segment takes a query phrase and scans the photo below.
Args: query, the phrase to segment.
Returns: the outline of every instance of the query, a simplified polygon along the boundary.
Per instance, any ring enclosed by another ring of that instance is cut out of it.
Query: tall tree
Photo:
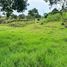
[[[0,6],[2,7],[1,11],[5,11],[6,13],[7,18],[8,17],[12,14],[13,10],[17,10],[17,12],[22,12],[27,8],[25,7],[29,4],[27,4],[27,0],[0,0]]]
[[[41,16],[39,14],[38,10],[36,8],[32,8],[34,9],[28,11],[28,15],[34,18],[40,18]]]

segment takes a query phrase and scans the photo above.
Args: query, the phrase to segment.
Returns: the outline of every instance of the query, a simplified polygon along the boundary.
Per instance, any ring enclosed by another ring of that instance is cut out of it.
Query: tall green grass
[[[50,23],[52,22],[45,24],[41,26],[42,25],[35,24],[31,24],[24,27],[21,27],[17,28],[16,26],[16,28],[3,25],[0,25],[0,67],[67,67],[67,29],[62,27],[60,24],[61,23]]]

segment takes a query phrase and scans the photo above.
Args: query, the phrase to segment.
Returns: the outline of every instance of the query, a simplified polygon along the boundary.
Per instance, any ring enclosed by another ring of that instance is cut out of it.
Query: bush
[[[67,19],[67,13],[65,11],[63,14],[63,19]]]
[[[26,23],[18,21],[17,23],[17,21],[15,22],[9,23],[9,26],[16,27],[23,27],[27,24]]]
[[[6,23],[6,21],[2,19],[0,19],[0,24],[5,23]]]
[[[11,17],[11,19],[17,19],[17,15],[12,14]]]
[[[58,21],[62,20],[61,19],[61,15],[59,13],[52,15],[51,14],[47,17],[46,21],[47,19],[47,22]]]
[[[17,17],[20,19],[25,19],[25,15],[23,14],[21,14]]]

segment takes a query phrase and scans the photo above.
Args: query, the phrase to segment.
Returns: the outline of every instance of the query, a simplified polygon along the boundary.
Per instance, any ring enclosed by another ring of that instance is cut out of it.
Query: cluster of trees
[[[16,18],[21,19],[30,19],[41,18],[41,16],[38,11],[38,9],[34,8],[28,11],[28,15],[26,15],[22,13],[18,15],[18,16],[14,14],[13,14],[9,16],[13,19],[18,19]]]
[[[10,19],[24,19],[25,17],[25,15],[23,14],[18,15],[18,16],[14,14],[13,13],[10,17]]]
[[[28,11],[28,17],[35,18],[33,19],[37,18],[41,18],[41,16],[36,8],[32,8],[34,9]]]
[[[11,15],[15,9],[17,12],[22,12],[26,9],[27,5],[28,5],[27,0],[0,0],[0,7],[3,7],[1,9],[2,13],[3,11],[6,15],[8,19],[10,15],[11,17]]]
[[[0,0],[0,3],[1,11],[5,13],[7,18],[9,18],[11,16],[15,18],[18,17],[12,13],[14,12],[12,11],[17,10],[15,11],[19,12],[23,13],[24,11],[25,10],[26,10],[28,5],[29,5],[27,2],[27,0]],[[59,5],[63,8],[59,11],[56,9],[55,9],[50,13],[54,14],[58,12],[62,15],[63,10],[65,10],[66,12],[67,6],[67,0],[43,0],[46,2],[48,2],[49,1],[50,5],[51,6],[55,4],[61,4]],[[37,18],[41,18],[41,16],[36,8],[32,8],[34,9],[28,11],[28,15],[25,17],[30,18],[35,18],[33,19]],[[25,16],[26,15],[23,14],[19,15],[19,18],[24,18]],[[48,14],[44,14],[45,16],[46,19],[48,15]]]
[[[1,10],[5,15],[6,13],[6,17],[9,18],[11,16],[14,18],[18,17],[12,13],[14,12],[12,11],[16,10],[18,12],[22,12],[23,14],[24,10],[28,9],[26,8],[29,4],[28,5],[27,0],[0,0],[0,4]],[[41,16],[39,14],[38,10],[35,8],[31,10],[29,10],[28,14],[28,18],[40,18]],[[21,18],[24,18],[25,16],[26,15],[22,14],[18,16]]]
[[[55,10],[54,8],[51,12],[47,13],[44,13],[44,18],[47,18],[49,14],[50,15],[53,15],[61,12],[55,8]]]
[[[52,5],[58,5],[59,4],[61,8],[61,10],[59,11],[56,9],[55,9],[49,14],[53,14],[60,13],[60,14],[62,18],[63,23],[66,19],[67,21],[67,18],[64,19],[63,17],[63,13],[66,12],[67,12],[67,0],[44,0],[45,2],[49,2],[49,4],[52,8]],[[47,14],[46,16],[48,16]],[[59,17],[59,16],[58,15],[58,17]],[[67,16],[66,15],[66,17],[67,17]]]

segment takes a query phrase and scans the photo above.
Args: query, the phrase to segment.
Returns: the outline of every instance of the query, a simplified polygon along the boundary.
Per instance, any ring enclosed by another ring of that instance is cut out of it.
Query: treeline
[[[28,11],[28,15],[23,14],[23,12],[27,9],[27,6],[29,6],[28,2],[27,2],[27,0],[0,0],[0,7],[1,7],[1,12],[3,12],[4,16],[2,17],[0,16],[0,23],[10,23],[15,21],[28,21],[28,20],[32,20],[32,21],[37,19],[37,23],[39,21],[45,23],[45,22],[52,22],[52,21],[62,21],[62,20],[65,21],[67,19],[67,11],[65,11],[65,5],[61,6],[62,8],[59,12],[56,8],[53,11],[47,14],[47,13],[44,13],[44,15],[43,16],[41,16],[36,8],[34,8]],[[48,0],[50,2],[50,5],[57,4],[58,3],[58,1],[61,3],[61,1],[60,0],[57,1],[57,0],[55,0],[53,1],[53,0]],[[20,14],[18,17],[17,15],[13,14],[13,12],[14,10],[17,11],[18,13],[22,13],[22,14]],[[65,4],[66,0],[64,0],[65,1],[64,4]],[[46,1],[47,1],[47,0]],[[64,10],[64,11],[63,11]],[[44,20],[43,20],[44,19]],[[41,21],[42,20],[42,21]]]
[[[39,19],[42,20],[40,19],[44,19],[45,22],[58,21],[62,21],[62,19],[67,19],[67,12],[65,10],[62,15],[62,12],[57,10],[56,8],[52,10],[53,11],[49,13],[45,13],[43,14],[45,15],[41,16],[36,8],[34,8],[28,11],[28,15],[23,14],[23,13],[18,15],[18,16],[14,14],[11,14],[9,18],[10,19],[6,19],[8,18],[4,16],[2,18],[0,15],[0,19],[10,20],[18,20],[16,21],[28,20],[26,21],[31,20]],[[38,20],[38,21],[39,21],[39,20]]]
[[[56,8],[52,10],[53,11],[47,14],[47,13],[44,14],[44,18],[47,18],[45,20],[48,22],[55,21],[59,21],[66,20],[67,18],[67,12],[65,11],[62,12],[62,10],[60,11],[59,12]]]

